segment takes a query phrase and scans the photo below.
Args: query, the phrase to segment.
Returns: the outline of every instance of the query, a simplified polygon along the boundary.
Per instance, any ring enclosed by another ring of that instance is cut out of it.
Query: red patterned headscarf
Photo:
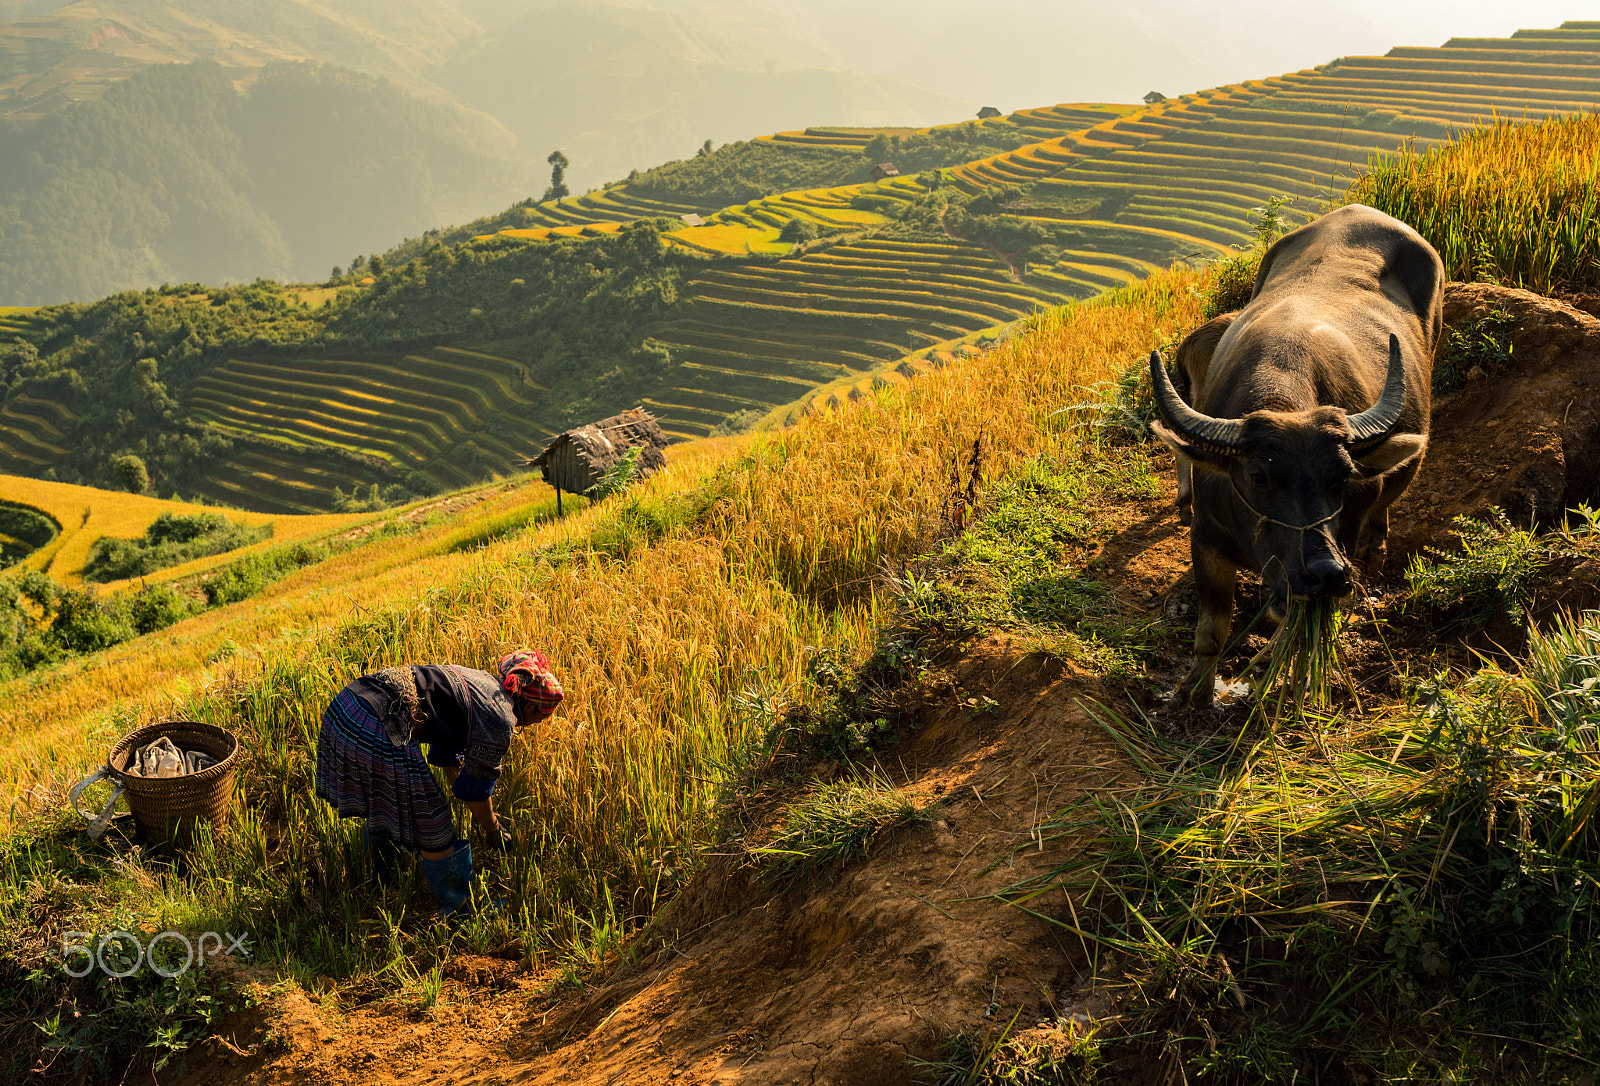
[[[554,676],[551,662],[540,651],[529,649],[518,649],[502,657],[497,664],[497,671],[504,691],[532,705],[543,715],[551,714],[564,698],[563,688]]]

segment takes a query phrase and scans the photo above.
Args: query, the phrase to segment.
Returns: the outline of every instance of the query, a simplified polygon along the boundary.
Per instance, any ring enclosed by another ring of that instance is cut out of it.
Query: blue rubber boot
[[[454,851],[450,856],[439,859],[423,858],[423,868],[427,883],[442,905],[440,917],[450,922],[470,898],[470,883],[473,870],[472,853],[470,843],[462,838],[457,840]]]
[[[362,837],[364,846],[376,876],[381,883],[388,885],[394,883],[398,877],[404,852],[386,833],[373,833],[369,822],[363,824]]]

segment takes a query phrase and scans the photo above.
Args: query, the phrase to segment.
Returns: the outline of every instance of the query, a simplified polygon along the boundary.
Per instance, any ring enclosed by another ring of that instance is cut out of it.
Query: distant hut
[[[978,111],[977,117],[980,121],[1003,116],[1002,112],[994,106],[984,106]]]
[[[881,180],[886,178],[899,176],[899,171],[894,164],[885,162],[875,165],[872,171],[871,175],[874,180]]]
[[[1152,90],[1143,97],[1143,101],[1148,105],[1158,104],[1167,100],[1165,95],[1157,91]]]
[[[685,214],[680,217],[685,224],[690,227],[697,227],[705,225],[705,221],[699,214],[690,212]]]
[[[641,448],[637,474],[641,479],[665,465],[664,449],[668,442],[655,418],[643,409],[634,408],[617,415],[560,433],[543,452],[524,463],[530,467],[539,467],[544,480],[555,488],[560,515],[562,491],[585,494],[594,489],[631,448]]]

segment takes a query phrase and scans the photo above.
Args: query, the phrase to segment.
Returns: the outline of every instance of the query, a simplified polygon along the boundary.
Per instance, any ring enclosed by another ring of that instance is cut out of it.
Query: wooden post
[[[554,489],[555,490],[557,501],[557,508],[558,518],[562,516],[562,503],[561,496],[562,492],[559,486]]]

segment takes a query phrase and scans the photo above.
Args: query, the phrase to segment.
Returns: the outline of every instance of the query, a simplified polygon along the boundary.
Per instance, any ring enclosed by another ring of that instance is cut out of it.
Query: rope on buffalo
[[[1303,568],[1305,561],[1305,532],[1316,531],[1325,536],[1335,552],[1339,553],[1340,549],[1337,541],[1326,526],[1339,516],[1343,509],[1343,502],[1329,515],[1317,521],[1303,525],[1295,525],[1272,518],[1254,507],[1238,488],[1230,476],[1229,482],[1235,496],[1264,524],[1270,524],[1299,533],[1300,560]],[[1257,524],[1257,532],[1261,531],[1261,524]]]

